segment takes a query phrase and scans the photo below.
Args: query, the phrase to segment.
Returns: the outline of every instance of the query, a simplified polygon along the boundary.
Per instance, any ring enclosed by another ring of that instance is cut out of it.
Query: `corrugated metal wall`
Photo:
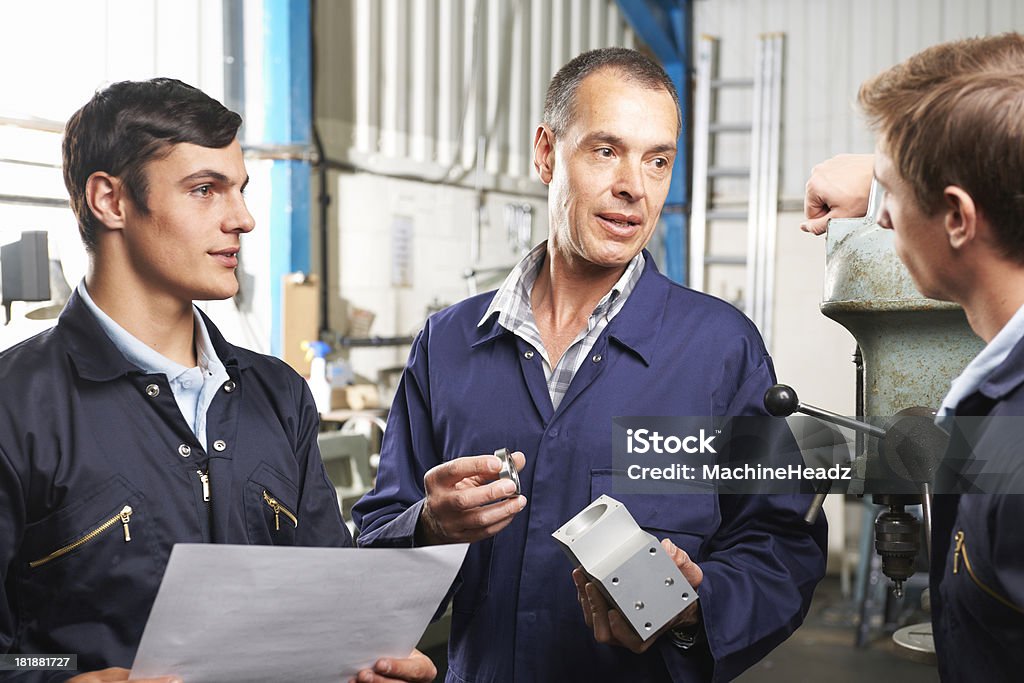
[[[4,3],[0,34],[0,57],[4,66],[0,79],[0,116],[24,114],[62,122],[92,95],[93,91],[107,81],[148,78],[157,75],[179,78],[202,89],[219,100],[223,93],[223,53],[222,2],[216,0],[38,0],[30,3]]]
[[[479,147],[484,149],[482,186],[510,191],[533,191],[531,154],[533,129],[540,119],[547,82],[558,67],[583,50],[611,45],[635,46],[635,39],[613,0],[344,0],[329,2],[317,2],[319,64],[325,65],[318,80],[318,113],[329,154],[380,171],[463,180],[476,170]]]
[[[873,148],[873,140],[856,108],[856,92],[861,81],[926,47],[945,40],[1024,29],[1024,2],[1017,0],[815,0],[699,0],[694,3],[694,31],[721,37],[721,73],[726,76],[750,75],[753,71],[755,39],[762,32],[783,31],[787,36],[784,79],[781,197],[794,203],[802,198],[805,180],[814,164],[839,152],[867,152]],[[750,100],[736,93],[733,100],[721,100],[720,119],[732,114],[737,120],[749,117]],[[745,149],[735,148],[738,165],[743,163]],[[719,153],[729,154],[727,147]]]

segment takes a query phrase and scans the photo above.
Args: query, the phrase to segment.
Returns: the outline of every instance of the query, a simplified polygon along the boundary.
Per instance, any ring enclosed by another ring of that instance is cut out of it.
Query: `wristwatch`
[[[698,624],[679,626],[674,628],[669,631],[669,636],[673,645],[682,650],[688,650],[697,644],[700,635],[703,631],[699,623]]]

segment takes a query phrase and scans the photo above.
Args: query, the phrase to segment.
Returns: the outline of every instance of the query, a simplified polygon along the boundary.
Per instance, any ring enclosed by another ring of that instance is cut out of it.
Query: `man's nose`
[[[243,196],[239,193],[234,201],[231,212],[225,218],[225,230],[229,232],[234,232],[247,233],[253,230],[255,226],[255,219],[249,211],[247,207]]]
[[[645,194],[644,181],[641,163],[624,160],[618,166],[613,189],[613,194],[628,201],[636,201],[642,198]]]

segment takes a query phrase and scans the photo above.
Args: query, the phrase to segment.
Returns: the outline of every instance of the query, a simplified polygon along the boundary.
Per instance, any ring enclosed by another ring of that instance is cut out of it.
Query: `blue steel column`
[[[311,103],[310,0],[263,0],[265,128],[265,145],[307,147],[311,144]],[[271,327],[271,353],[280,356],[282,349],[282,277],[289,272],[310,272],[310,188],[311,170],[309,162],[304,160],[274,160],[271,173],[270,244]]]
[[[676,281],[685,284],[687,280],[687,259],[689,195],[688,169],[689,159],[690,41],[690,0],[617,0],[620,8],[634,30],[659,59],[674,84],[679,95],[682,120],[676,160],[673,168],[672,181],[661,219],[665,244],[665,257],[664,270],[667,276]]]

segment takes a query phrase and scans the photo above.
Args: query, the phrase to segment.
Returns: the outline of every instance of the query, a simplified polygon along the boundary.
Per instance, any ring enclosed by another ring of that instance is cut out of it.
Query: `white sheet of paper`
[[[410,549],[317,548],[202,544],[177,544],[173,549],[130,674],[132,679],[175,674],[188,683],[218,682],[345,681],[380,657],[408,657],[460,569],[468,544],[459,544]]]

